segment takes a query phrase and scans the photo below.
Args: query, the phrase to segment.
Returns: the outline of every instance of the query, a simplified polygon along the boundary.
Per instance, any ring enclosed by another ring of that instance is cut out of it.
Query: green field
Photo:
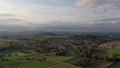
[[[53,62],[36,62],[38,61],[34,62],[26,63],[24,64],[19,66],[19,68],[47,68],[57,63]]]
[[[113,64],[113,62],[112,62],[100,61],[102,62],[98,62],[94,64],[87,68],[107,68]]]
[[[113,64],[110,68],[120,68],[120,62],[117,62]]]
[[[32,59],[34,58],[34,60],[19,60],[19,59],[14,61],[7,61],[1,64],[0,66],[0,68],[47,68],[55,64],[57,64],[57,63],[61,63],[62,61],[65,61],[73,58],[74,56],[46,56],[44,54],[36,54],[36,55],[35,54],[34,55],[28,55],[27,57],[28,57]],[[46,60],[39,60],[39,58],[46,58]],[[35,59],[34,57],[36,57]],[[38,57],[40,57],[38,58]],[[13,56],[12,56],[13,57]],[[36,56],[37,56],[37,57]]]
[[[104,53],[99,53],[95,52],[94,55],[97,56],[101,57],[105,57],[107,55]]]
[[[51,56],[53,57],[49,56],[47,57],[48,61],[61,62],[68,60],[73,58],[75,56]]]
[[[117,54],[115,55],[120,55],[120,50],[114,49],[108,49],[104,52],[94,52],[94,55],[97,56],[101,57],[105,57],[111,54],[112,53]]]
[[[114,54],[120,55],[120,50],[114,49],[108,49],[106,53],[107,55],[111,53],[116,53]]]

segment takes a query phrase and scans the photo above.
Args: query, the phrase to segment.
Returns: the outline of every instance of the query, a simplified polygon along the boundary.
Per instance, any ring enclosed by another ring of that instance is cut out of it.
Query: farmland
[[[39,34],[41,35],[29,36],[25,36],[19,37],[19,36],[11,38],[1,38],[0,41],[0,63],[0,68],[35,68],[57,68],[61,66],[67,68],[67,67],[76,68],[94,68],[96,67],[101,68],[105,68],[111,66],[113,67],[116,66],[120,59],[119,57],[120,57],[119,43],[118,39],[114,39],[110,37],[103,36],[85,35],[65,35],[47,34],[43,35]],[[111,45],[111,42],[115,44],[113,44]],[[110,45],[107,44],[109,44],[110,42]]]

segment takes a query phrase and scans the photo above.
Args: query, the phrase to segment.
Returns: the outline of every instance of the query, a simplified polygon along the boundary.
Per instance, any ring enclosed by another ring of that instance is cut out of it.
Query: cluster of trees
[[[115,53],[111,52],[106,58],[107,61],[114,62],[119,62],[120,60],[120,55],[118,55]]]
[[[91,46],[87,46],[83,45],[85,46],[78,46],[80,47],[74,46],[73,47],[76,52],[77,56],[76,60],[77,59],[78,60],[73,61],[72,64],[80,66],[86,67],[90,65],[91,65],[96,62],[96,59],[93,55],[94,49],[95,48]]]
[[[112,52],[106,56],[102,55],[104,56],[98,56],[94,54],[96,51],[96,47],[91,46],[87,46],[83,45],[85,46],[73,46],[74,50],[76,51],[77,57],[78,58],[72,59],[75,61],[69,62],[75,65],[86,67],[87,67],[99,61],[103,61],[114,62],[120,62],[120,55],[116,55],[118,54]]]
[[[95,63],[96,61],[96,59],[94,58],[89,59],[91,58],[82,57],[78,57],[80,58],[75,61],[71,63],[78,66],[80,66],[87,67]]]

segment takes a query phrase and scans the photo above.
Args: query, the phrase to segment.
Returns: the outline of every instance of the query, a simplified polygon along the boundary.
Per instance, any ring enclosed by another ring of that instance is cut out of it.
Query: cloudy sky
[[[36,30],[36,31],[40,30],[47,31],[45,30],[56,31],[112,31],[119,32],[120,26],[120,0],[0,0],[0,31],[23,31]]]

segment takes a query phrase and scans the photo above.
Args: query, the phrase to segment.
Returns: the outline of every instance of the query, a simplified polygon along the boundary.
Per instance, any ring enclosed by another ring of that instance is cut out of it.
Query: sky
[[[120,28],[120,0],[0,0],[0,31],[103,31],[120,32],[119,30]]]

